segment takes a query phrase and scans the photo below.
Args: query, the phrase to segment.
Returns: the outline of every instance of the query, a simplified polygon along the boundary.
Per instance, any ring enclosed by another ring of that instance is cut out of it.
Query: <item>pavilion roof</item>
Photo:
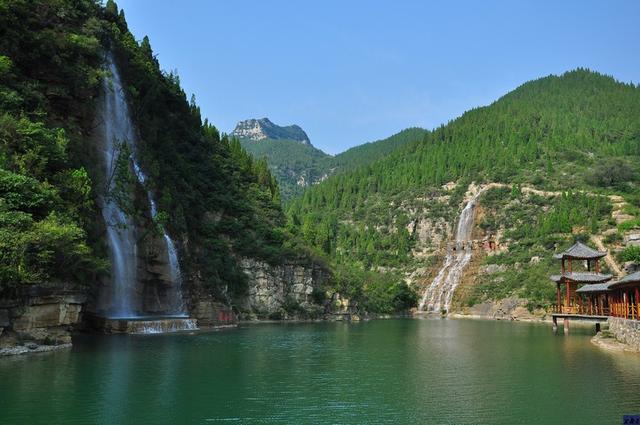
[[[640,284],[640,271],[636,272],[628,275],[622,278],[615,282],[611,283],[611,288],[623,286],[627,284],[638,283]]]
[[[612,274],[605,274],[589,272],[566,272],[561,275],[553,275],[550,277],[552,281],[559,282],[563,282],[568,280],[579,283],[600,283],[608,281],[612,278]]]
[[[580,242],[576,242],[575,244],[565,251],[554,255],[554,258],[559,259],[568,258],[584,260],[590,259],[594,259],[603,257],[608,253],[605,251],[599,251],[595,250],[588,246]]]
[[[608,291],[611,284],[612,283],[597,283],[595,284],[588,284],[583,286],[576,290],[577,293],[583,293],[600,292],[604,292]]]

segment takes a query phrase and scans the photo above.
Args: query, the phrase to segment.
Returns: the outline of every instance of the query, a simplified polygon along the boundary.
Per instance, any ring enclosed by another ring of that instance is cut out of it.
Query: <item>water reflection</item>
[[[639,408],[640,358],[628,355],[612,355],[589,344],[590,332],[577,331],[568,336],[554,336],[549,325],[435,319],[431,320],[390,320],[365,323],[265,324],[214,333],[188,335],[80,337],[73,351],[11,360],[0,360],[0,423],[9,423],[51,423],[201,423],[223,421],[247,423],[591,423],[619,422],[620,414]]]

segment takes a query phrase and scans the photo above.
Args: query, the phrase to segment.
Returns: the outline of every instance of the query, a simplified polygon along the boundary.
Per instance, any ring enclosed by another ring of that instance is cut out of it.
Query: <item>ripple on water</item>
[[[632,413],[640,408],[640,359],[635,355],[603,352],[589,344],[589,331],[577,330],[567,337],[553,334],[548,325],[462,320],[387,320],[362,323],[264,324],[217,332],[188,335],[85,337],[77,338],[74,350],[14,360],[0,360],[0,423],[178,423],[233,422],[253,424],[278,423],[539,423],[618,423],[623,413]],[[583,409],[566,409],[579,404]]]

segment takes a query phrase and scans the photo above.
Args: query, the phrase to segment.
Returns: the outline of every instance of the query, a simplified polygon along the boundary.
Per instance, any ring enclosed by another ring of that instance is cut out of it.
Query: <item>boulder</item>
[[[635,234],[630,234],[625,237],[625,241],[627,246],[640,246],[640,233],[633,233]]]
[[[639,269],[639,267],[635,262],[631,261],[627,261],[626,263],[625,261],[623,266],[626,273],[629,274],[633,273]]]

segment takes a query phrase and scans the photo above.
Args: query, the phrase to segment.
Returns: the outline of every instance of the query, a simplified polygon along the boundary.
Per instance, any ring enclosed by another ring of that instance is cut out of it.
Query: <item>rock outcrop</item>
[[[316,312],[320,306],[314,305],[313,294],[315,290],[320,290],[328,280],[329,274],[325,269],[317,265],[307,266],[296,264],[285,264],[281,266],[274,266],[252,259],[243,259],[241,263],[244,271],[249,279],[249,292],[242,309],[246,311],[250,311],[261,317],[283,318],[293,311],[304,312]]]
[[[471,307],[462,308],[462,316],[466,315],[474,317],[480,317],[501,320],[541,320],[545,318],[546,314],[545,310],[539,310],[529,311],[527,307],[528,300],[515,297],[510,297],[496,301],[487,301],[475,305]]]
[[[640,352],[640,323],[636,320],[632,320],[620,318],[609,317],[608,321],[609,327],[609,332],[619,341],[623,343],[628,351]]]
[[[236,323],[237,319],[236,315],[229,306],[219,302],[211,297],[206,297],[195,302],[194,306],[190,312],[190,316],[196,319],[200,328],[213,327],[232,325]]]
[[[86,298],[84,291],[62,285],[56,286],[34,286],[26,287],[11,297],[7,296],[0,299],[0,350],[5,354],[16,354],[15,350],[30,351],[49,351],[39,348],[45,346],[68,346],[71,341],[71,333],[75,327],[79,325],[82,319],[83,308]]]
[[[261,119],[251,119],[239,122],[235,128],[231,135],[243,139],[257,141],[268,139],[281,139],[297,141],[306,145],[311,145],[309,138],[302,128],[297,125],[283,126],[279,126],[273,123],[266,117]]]

